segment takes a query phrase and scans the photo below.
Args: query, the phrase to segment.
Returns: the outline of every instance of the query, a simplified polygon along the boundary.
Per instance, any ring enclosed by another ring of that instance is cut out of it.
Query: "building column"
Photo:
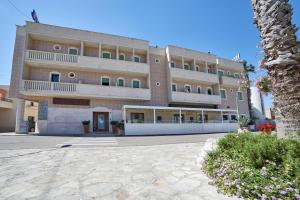
[[[83,56],[84,50],[84,42],[82,40],[81,43],[80,55]]]
[[[180,122],[179,120],[180,124],[182,124],[182,112],[180,108],[179,111],[179,118]]]
[[[204,119],[205,121],[204,117],[204,114],[202,109],[201,115],[202,113],[202,124],[204,124]]]
[[[27,133],[27,126],[25,121],[24,120],[25,101],[24,99],[16,99],[16,103],[17,107],[16,112],[16,121],[15,132],[18,133]]]
[[[208,72],[208,65],[206,61],[205,63],[205,70],[207,74]]]
[[[156,123],[156,111],[157,110],[153,109],[153,121],[155,125]]]
[[[116,60],[119,60],[119,46],[116,46]]]
[[[132,56],[131,60],[134,61],[135,49],[133,47],[132,52]]]
[[[102,57],[101,44],[100,42],[99,44],[99,58],[101,58]]]
[[[221,110],[221,120],[223,124],[223,112]]]
[[[182,67],[181,65],[182,69],[184,69],[184,59],[185,58],[181,57]]]
[[[146,63],[149,64],[150,64],[150,53],[148,48],[147,53],[147,59]]]
[[[123,116],[124,124],[126,124],[127,123],[126,118],[126,108],[124,108],[123,111]]]
[[[196,62],[194,58],[193,60],[193,66],[195,72],[196,70]]]

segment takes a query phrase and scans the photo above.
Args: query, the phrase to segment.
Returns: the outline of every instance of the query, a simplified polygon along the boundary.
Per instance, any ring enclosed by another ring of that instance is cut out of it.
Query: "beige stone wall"
[[[109,76],[110,78],[110,85],[115,87],[116,83],[116,82],[119,77],[123,77],[125,79],[125,83],[126,87],[132,87],[132,80],[135,79],[139,79],[141,82],[141,86],[142,88],[146,88],[146,84],[147,78],[145,77],[131,75],[125,75],[120,73],[92,72],[85,71],[69,70],[54,68],[43,68],[29,67],[29,79],[32,80],[45,81],[49,81],[49,76],[50,72],[59,72],[61,75],[61,82],[74,83],[79,83],[79,80],[81,80],[83,85],[84,84],[95,84],[99,85],[100,83],[101,76]],[[69,78],[68,75],[69,72],[74,72],[76,76],[75,78]]]
[[[151,95],[151,100],[149,103],[150,105],[161,106],[167,106],[168,104],[168,92],[167,71],[167,66],[166,68],[167,63],[166,56],[164,55],[154,54],[150,54],[150,75]],[[154,62],[157,58],[159,61],[159,63]],[[155,84],[159,83],[159,86]]]
[[[236,110],[236,93],[238,90],[237,88],[225,87],[221,87],[221,89],[226,89],[227,99],[222,99],[222,104],[218,107],[221,109],[232,109]],[[247,116],[249,115],[248,106],[247,95],[246,90],[242,90],[243,94],[243,101],[238,101],[240,112],[240,114],[246,114]]]
[[[32,40],[31,45],[31,50],[43,51],[52,52],[68,54],[68,48],[72,47],[76,47],[78,50],[78,54],[80,54],[81,49],[79,44],[77,45],[71,44],[67,44],[54,42],[46,41],[36,40]],[[53,47],[56,43],[57,44],[61,45],[61,50],[54,50]]]
[[[92,47],[84,46],[84,48],[83,55],[86,56],[95,57],[99,57],[99,46],[98,48],[96,47]]]

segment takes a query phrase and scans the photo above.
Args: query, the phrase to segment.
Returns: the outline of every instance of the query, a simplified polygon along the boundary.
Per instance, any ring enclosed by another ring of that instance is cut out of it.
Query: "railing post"
[[[204,114],[202,109],[202,124],[204,124],[204,120],[206,120],[204,118]]]

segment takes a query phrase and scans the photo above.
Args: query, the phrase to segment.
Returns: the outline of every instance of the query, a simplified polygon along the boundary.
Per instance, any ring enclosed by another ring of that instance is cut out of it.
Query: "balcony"
[[[40,67],[52,65],[56,66],[67,67],[65,68],[71,67],[72,69],[76,68],[81,69],[92,70],[96,70],[120,72],[126,74],[126,73],[135,74],[140,74],[147,75],[150,71],[150,66],[146,63],[139,63],[135,62],[111,59],[106,59],[95,57],[93,57],[74,55],[57,53],[41,51],[31,50],[27,50],[25,56],[25,60],[28,64],[35,65]]]
[[[195,71],[181,69],[179,68],[170,68],[171,77],[174,79],[177,79],[185,81],[187,80],[192,81],[203,82],[211,84],[219,84],[219,80],[217,75],[215,74],[208,73]]]
[[[241,79],[235,78],[234,77],[222,76],[223,77],[219,77],[220,81],[220,84],[224,86],[239,87],[240,83],[238,82],[242,80]]]
[[[215,95],[201,94],[195,93],[177,92],[172,92],[172,97],[171,101],[173,102],[190,103],[196,103],[213,104],[221,104],[221,99],[220,95]]]
[[[106,86],[85,84],[69,83],[51,82],[41,81],[27,80],[23,80],[22,83],[21,93],[25,95],[32,96],[70,97],[74,98],[75,97],[98,98],[119,99],[144,100],[150,100],[151,97],[150,93],[150,89],[140,88],[119,87],[113,86]]]
[[[4,98],[0,98],[0,108],[12,109],[13,107],[13,101],[10,99]]]
[[[242,63],[231,60],[221,58],[217,58],[217,64],[226,68],[240,71],[244,70],[243,65]]]

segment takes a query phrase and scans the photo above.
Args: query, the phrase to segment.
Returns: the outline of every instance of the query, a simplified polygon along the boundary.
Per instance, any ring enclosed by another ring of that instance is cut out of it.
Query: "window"
[[[235,115],[231,115],[231,120],[237,121],[235,120],[237,120],[237,116]]]
[[[212,95],[212,88],[207,88],[207,93],[208,95]]]
[[[220,77],[224,76],[224,72],[220,70],[218,70],[218,76]]]
[[[177,91],[177,85],[176,84],[172,84],[172,91],[175,92]]]
[[[156,86],[160,86],[160,82],[156,82]]]
[[[78,49],[74,47],[69,47],[68,50],[68,54],[74,55],[78,55]]]
[[[125,79],[123,78],[118,78],[116,84],[117,82],[117,86],[122,87],[126,86],[125,85]]]
[[[226,94],[226,90],[224,89],[220,89],[220,94],[222,99],[226,99],[227,98]]]
[[[132,113],[130,114],[131,120],[131,122],[134,123],[144,123],[144,113]]]
[[[140,88],[140,80],[132,80],[132,88]]]
[[[189,64],[185,63],[184,64],[184,68],[185,70],[189,70],[190,68]]]
[[[227,75],[230,76],[231,76],[231,72],[229,71],[227,71]]]
[[[242,101],[243,99],[243,93],[241,92],[237,92],[238,98],[238,100]]]
[[[108,77],[101,77],[101,85],[105,86],[109,86],[110,84],[110,78]]]
[[[125,60],[125,55],[126,54],[123,53],[119,54],[119,60]]]
[[[156,122],[157,121],[158,123],[162,122],[162,116],[157,116]]]
[[[30,102],[30,106],[34,106],[34,102]]]
[[[175,66],[175,62],[172,61],[171,63],[171,67],[174,68],[175,68],[176,64]]]
[[[185,85],[184,87],[184,91],[187,93],[191,93],[191,85]]]
[[[198,71],[199,71],[200,68],[197,64],[195,70]]]
[[[103,51],[102,54],[102,58],[109,59],[111,59],[111,52],[105,51]]]
[[[69,72],[68,75],[69,78],[75,78],[75,73],[73,72]]]
[[[50,75],[49,80],[52,82],[60,82],[60,73],[56,72],[50,72]]]
[[[223,120],[228,120],[228,115],[223,115]]]
[[[56,50],[61,50],[61,45],[57,44],[53,45],[53,50],[58,51]]]
[[[244,114],[240,114],[240,118],[243,119],[247,118],[246,117],[246,115]]]
[[[201,91],[201,87],[199,85],[197,88],[197,93],[199,93],[200,95]]]
[[[236,78],[240,78],[241,77],[239,73],[234,73],[234,77]]]
[[[159,59],[155,59],[155,63],[160,63],[160,60]]]
[[[140,57],[136,55],[133,57],[133,61],[135,62],[138,62],[139,64],[140,60]]]

